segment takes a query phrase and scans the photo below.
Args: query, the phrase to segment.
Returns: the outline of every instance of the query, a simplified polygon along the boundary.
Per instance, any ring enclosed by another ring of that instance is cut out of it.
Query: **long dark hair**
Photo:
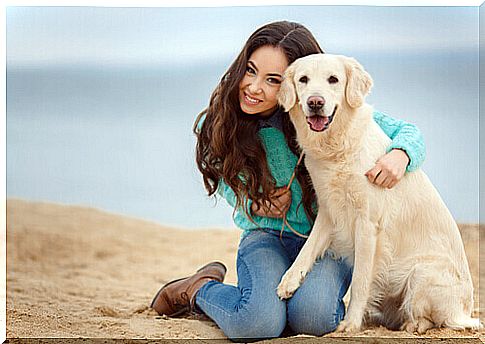
[[[245,199],[269,201],[269,196],[276,183],[270,172],[266,159],[266,153],[258,135],[258,123],[253,116],[243,115],[239,102],[239,84],[245,73],[248,60],[254,51],[263,46],[270,46],[282,49],[289,64],[301,57],[311,54],[323,52],[313,35],[302,24],[286,21],[278,21],[262,26],[251,35],[238,56],[223,76],[211,96],[209,106],[200,113],[195,122],[193,130],[197,137],[196,154],[196,162],[203,176],[204,184],[209,196],[215,193],[221,179],[236,193],[236,207],[243,206],[249,217],[248,209],[244,203]],[[312,206],[315,200],[315,193],[308,172],[303,164],[299,164],[296,176],[302,188],[303,194],[302,202],[307,216],[313,222],[315,215]],[[288,145],[295,155],[301,154],[297,144],[295,130],[288,116],[283,116],[283,131]]]

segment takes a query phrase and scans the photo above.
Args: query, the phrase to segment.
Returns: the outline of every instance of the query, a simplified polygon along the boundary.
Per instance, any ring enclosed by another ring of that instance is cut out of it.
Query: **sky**
[[[202,63],[230,59],[237,54],[244,41],[255,28],[273,20],[288,19],[301,22],[310,29],[327,52],[392,51],[414,51],[421,49],[427,51],[476,49],[478,42],[478,7],[409,7],[381,8],[356,6],[347,8],[342,16],[342,6],[317,6],[312,8],[301,6],[259,7],[187,8],[141,8],[135,11],[129,8],[63,7],[54,8],[50,7],[39,8],[13,7],[7,8],[7,34],[8,40],[7,63],[11,65],[93,63],[132,65]]]

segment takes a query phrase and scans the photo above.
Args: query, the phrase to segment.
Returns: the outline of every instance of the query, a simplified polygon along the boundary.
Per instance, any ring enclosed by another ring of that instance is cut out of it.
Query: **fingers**
[[[373,182],[376,185],[381,186],[383,181],[384,181],[385,177],[386,178],[384,173],[381,170],[381,173],[380,171]]]
[[[291,191],[285,189],[284,192],[283,192],[277,196],[274,200],[278,203],[282,205],[289,205],[291,202]]]
[[[277,218],[282,218],[288,209],[290,207],[280,204],[271,203],[266,209],[262,216]]]
[[[290,193],[291,195],[291,191],[285,186],[277,188],[272,192],[271,197],[279,197],[287,193]]]
[[[376,164],[373,168],[365,173],[370,183],[375,183],[376,178],[379,176],[382,170],[379,164]]]
[[[392,188],[401,180],[404,175],[410,159],[404,151],[397,149],[393,149],[393,150],[380,158],[374,167],[365,173],[366,176],[371,183],[384,188]]]
[[[259,216],[278,218],[282,218],[289,208],[291,204],[291,191],[286,189],[286,187],[282,187],[274,190],[270,196],[270,202],[266,201],[264,204],[261,202],[253,202],[251,209],[252,213]],[[259,205],[259,209],[257,209],[258,203]]]
[[[284,213],[288,210],[291,204],[291,192],[290,190],[286,190],[286,188],[281,188],[284,190],[277,192],[279,193],[275,193],[276,197],[271,197],[272,205],[273,215],[276,215],[278,217],[283,217]]]
[[[400,180],[394,180],[396,181],[392,181],[387,188],[390,189],[394,187],[399,181]]]
[[[400,180],[404,174],[404,171],[401,171],[397,168],[385,166],[379,162],[374,167],[365,174],[370,182],[378,186],[389,189],[395,186]]]
[[[376,180],[375,184],[383,188],[389,188],[389,186],[395,179],[391,178],[393,177],[389,175],[385,175],[382,172]]]

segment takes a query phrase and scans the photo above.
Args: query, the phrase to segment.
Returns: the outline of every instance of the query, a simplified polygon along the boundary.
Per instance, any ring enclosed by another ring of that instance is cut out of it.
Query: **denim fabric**
[[[317,261],[301,286],[289,300],[280,300],[275,292],[283,275],[295,259],[306,240],[290,233],[283,233],[283,240],[279,239],[279,231],[266,229],[252,231],[240,241],[238,252],[237,263],[238,287],[214,281],[205,284],[196,295],[196,306],[216,323],[231,340],[259,339],[279,337],[287,325],[295,334],[309,334],[319,336],[335,330],[339,322],[344,318],[345,310],[342,299],[350,284],[352,270],[345,260],[340,259],[336,260],[327,255]]]

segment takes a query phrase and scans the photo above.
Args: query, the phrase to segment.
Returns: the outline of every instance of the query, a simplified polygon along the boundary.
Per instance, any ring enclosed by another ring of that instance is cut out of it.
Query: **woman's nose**
[[[249,85],[249,91],[254,94],[260,93],[262,89],[261,86],[261,81],[257,78],[255,78]]]

